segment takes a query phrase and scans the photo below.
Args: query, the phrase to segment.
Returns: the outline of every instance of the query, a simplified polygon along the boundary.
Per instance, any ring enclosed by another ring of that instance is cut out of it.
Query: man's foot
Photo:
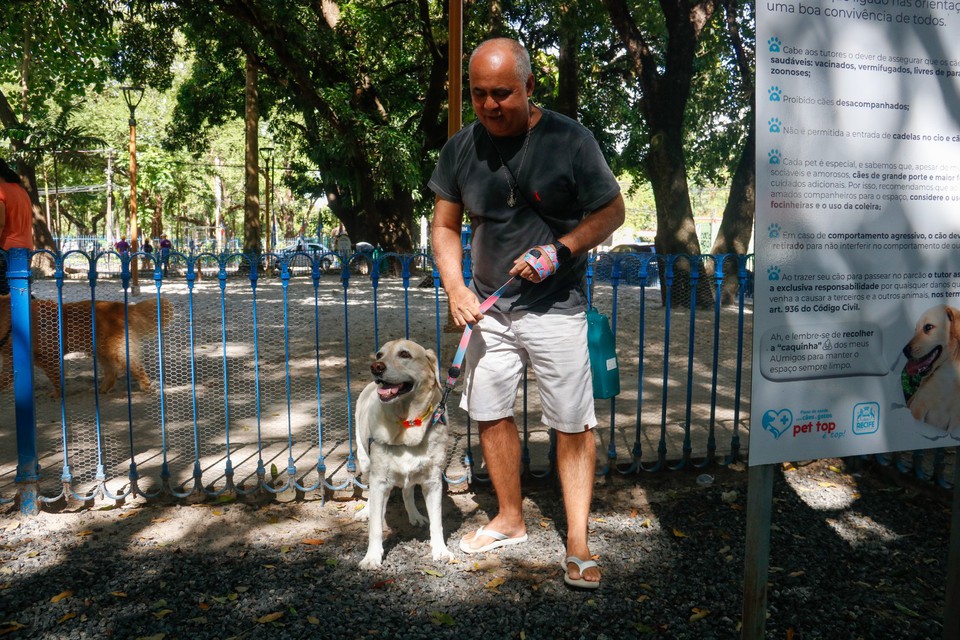
[[[599,588],[601,575],[597,563],[591,559],[582,559],[573,555],[568,555],[564,561],[563,566],[565,573],[564,580],[567,585],[572,587],[584,589],[594,589]]]
[[[462,551],[469,554],[486,552],[502,547],[526,542],[528,538],[524,528],[516,529],[503,526],[503,531],[493,521],[484,527],[480,527],[477,531],[462,538],[459,546]]]

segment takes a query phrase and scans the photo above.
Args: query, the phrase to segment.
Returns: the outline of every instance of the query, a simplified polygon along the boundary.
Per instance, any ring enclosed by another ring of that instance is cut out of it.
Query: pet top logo
[[[778,439],[789,430],[793,423],[793,414],[787,409],[781,410],[767,410],[762,417],[762,428],[772,434],[775,439]]]

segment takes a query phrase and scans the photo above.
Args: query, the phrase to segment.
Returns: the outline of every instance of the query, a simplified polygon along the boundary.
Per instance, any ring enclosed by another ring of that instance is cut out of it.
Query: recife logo
[[[878,403],[872,402],[868,403],[859,403],[853,407],[852,433],[856,435],[862,435],[876,433],[879,427],[879,422],[880,408]]]
[[[787,408],[780,410],[769,410],[764,413],[762,417],[762,428],[773,435],[774,439],[779,439],[782,435],[790,429],[793,423],[793,415]]]

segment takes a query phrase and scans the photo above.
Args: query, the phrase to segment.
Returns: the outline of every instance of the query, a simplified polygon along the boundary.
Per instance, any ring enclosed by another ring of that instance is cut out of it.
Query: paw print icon
[[[772,53],[777,53],[781,51],[781,47],[782,43],[778,37],[772,37],[767,40],[768,47],[768,51]]]
[[[775,265],[773,265],[767,268],[767,276],[769,281],[779,281],[781,276],[781,271],[779,267]]]
[[[782,92],[779,86],[771,86],[768,90],[768,95],[769,101],[774,102],[780,102],[782,98]]]
[[[768,237],[772,239],[780,238],[781,233],[781,227],[778,223],[773,223],[768,226]]]
[[[781,162],[781,155],[779,149],[771,149],[768,153],[768,160],[769,164],[774,165],[779,165]]]
[[[769,118],[768,123],[769,133],[780,133],[782,128],[782,121],[778,118]]]

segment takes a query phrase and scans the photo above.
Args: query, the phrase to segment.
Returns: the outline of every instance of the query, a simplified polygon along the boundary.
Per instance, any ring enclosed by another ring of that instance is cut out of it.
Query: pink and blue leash
[[[448,370],[448,374],[441,399],[436,408],[430,422],[431,426],[444,419],[446,411],[446,402],[450,393],[453,389],[460,374],[462,364],[473,330],[473,324],[467,323],[461,338],[451,366]],[[511,277],[492,294],[480,304],[479,311],[482,314],[489,310],[503,294],[507,287],[515,278]]]

